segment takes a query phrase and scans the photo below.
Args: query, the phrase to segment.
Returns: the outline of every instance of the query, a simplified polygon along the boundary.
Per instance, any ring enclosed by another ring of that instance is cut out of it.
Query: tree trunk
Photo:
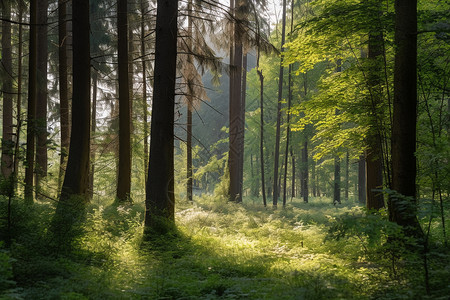
[[[290,137],[291,133],[290,128],[290,113],[292,98],[292,94],[291,83],[292,79],[291,75],[292,69],[292,65],[289,65],[288,72],[288,103],[287,118],[286,123],[287,121],[286,141],[285,156],[285,162],[284,160],[285,167],[284,171],[283,198],[283,206],[286,206],[287,180],[288,158],[290,142]],[[291,25],[291,34],[292,32],[292,23]]]
[[[61,193],[60,201],[58,206],[64,206],[72,195],[77,195],[82,196],[85,202],[88,185],[89,176],[90,146],[90,111],[91,107],[90,102],[90,48],[89,43],[90,39],[89,22],[89,0],[80,0],[72,2],[73,38],[73,89],[72,112],[72,123],[71,127],[77,129],[72,131],[70,139],[70,146],[67,167]]]
[[[303,146],[302,153],[302,191],[303,201],[308,204],[308,197],[309,193],[308,186],[308,180],[309,174],[308,169],[309,171],[308,162],[308,144],[307,137],[305,134],[304,148]]]
[[[130,125],[131,121],[130,108],[129,74],[128,51],[128,16],[127,18],[128,9],[126,0],[118,0],[117,24],[118,28],[118,57],[119,103],[119,156],[118,173],[117,192],[116,197],[120,203],[130,201],[131,177],[131,153],[130,134],[131,130]]]
[[[259,70],[259,65],[257,68],[257,72],[259,76],[260,84],[260,155],[261,177],[261,188],[263,199],[263,204],[265,208],[267,205],[266,194],[265,181],[264,158],[264,100],[264,77],[261,70]]]
[[[242,122],[241,118],[242,102],[241,98],[242,94],[242,61],[243,49],[242,44],[239,38],[239,34],[237,26],[234,27],[234,44],[231,63],[232,66],[230,74],[230,94],[229,117],[229,150],[228,165],[230,182],[229,189],[229,201],[238,202],[242,202],[242,186],[240,182],[240,153],[242,140],[241,127]],[[237,1],[235,0],[233,7],[237,10]],[[234,10],[233,11],[235,19],[237,17]]]
[[[345,175],[345,182],[344,193],[344,197],[345,201],[348,201],[349,197],[349,152],[347,149],[346,154],[346,159],[345,168],[346,166]]]
[[[186,140],[187,152],[187,164],[186,168],[187,172],[186,174],[187,178],[187,186],[186,184],[187,192],[187,200],[192,203],[193,199],[193,187],[192,156],[192,119],[193,99],[192,90],[188,86],[187,105],[187,117],[186,132],[187,136]],[[192,23],[192,0],[189,0],[188,5],[188,41],[187,41],[189,49],[192,49],[193,32]],[[187,63],[189,66],[193,65],[192,59],[192,55],[188,53],[187,58]]]
[[[390,219],[404,227],[407,235],[421,237],[423,234],[416,216],[416,160],[415,156],[416,142],[417,93],[417,0],[395,0],[395,43],[396,47],[394,73],[394,99],[392,133],[392,189],[404,196],[411,197],[411,199],[395,196],[390,197]]]
[[[366,167],[365,156],[361,155],[358,162],[358,199],[359,203],[364,204],[366,204]]]
[[[296,192],[295,185],[296,183],[295,177],[296,175],[296,168],[295,164],[296,164],[295,156],[292,149],[292,147],[291,145],[290,152],[292,163],[291,186],[291,202],[293,197],[294,199],[296,195]]]
[[[17,189],[18,180],[17,179],[19,166],[19,162],[20,138],[23,120],[22,122],[22,73],[23,75],[22,68],[23,44],[23,25],[19,23],[18,41],[18,57],[17,86],[16,121],[16,141],[14,150],[13,169],[13,194]],[[24,9],[22,1],[18,5],[18,21],[22,23],[23,15],[23,11]]]
[[[335,157],[334,162],[334,181],[333,198],[333,202],[334,204],[341,203],[340,191],[341,189],[340,169],[340,159],[339,157]]]
[[[35,129],[37,88],[37,25],[32,25],[37,23],[37,17],[38,5],[37,0],[30,0],[30,24],[29,51],[29,69],[28,92],[27,123],[27,142],[26,155],[25,182],[25,188],[24,197],[27,204],[33,204],[33,188],[35,145]]]
[[[1,58],[2,76],[3,111],[2,125],[3,133],[1,143],[1,179],[6,181],[4,186],[3,184],[0,193],[4,195],[12,194],[14,184],[11,180],[11,176],[13,171],[13,152],[14,148],[13,133],[13,82],[12,59],[11,30],[11,23],[7,21],[11,19],[11,3],[8,1],[2,1],[1,4],[3,21],[2,22]]]
[[[243,194],[243,185],[244,155],[245,149],[244,145],[245,139],[245,116],[246,96],[247,74],[247,54],[244,54],[242,61],[242,74],[241,97],[241,110],[240,115],[241,113],[240,120],[241,121],[240,128],[240,138],[239,136],[240,144],[240,148],[239,155],[240,153],[239,162],[239,175],[240,193]]]
[[[148,114],[147,93],[147,89],[146,64],[145,57],[146,53],[145,46],[145,10],[146,8],[144,0],[141,0],[141,40],[140,38],[141,46],[141,52],[142,74],[142,95],[143,99],[142,102],[143,106],[144,138],[144,165],[145,179],[145,183],[147,182],[148,168],[148,138],[149,134],[148,121]]]
[[[48,0],[38,0],[38,19],[37,21],[39,25],[37,31],[38,38],[37,71],[37,81],[38,85],[37,90],[36,117],[36,164],[35,169],[36,198],[38,198],[41,187],[41,179],[47,176],[47,171],[48,158],[47,153],[47,75],[48,50],[47,37],[47,33],[48,29],[47,22]]]
[[[192,101],[193,101],[192,97],[188,97],[187,114],[187,141],[186,139],[187,147],[187,175],[186,173],[187,179],[187,200],[191,202],[193,201],[193,191],[192,187],[193,185],[192,158]]]
[[[95,69],[93,69],[92,74],[92,99],[91,122],[92,144],[94,144],[94,147],[91,147],[90,167],[88,192],[89,196],[89,200],[93,200],[94,190],[94,180],[95,170],[96,144],[95,140],[96,126],[96,119],[97,101],[98,79],[98,71]]]
[[[154,80],[151,129],[151,137],[148,176],[146,188],[146,207],[145,224],[146,228],[157,229],[162,223],[174,221],[174,207],[175,203],[174,186],[174,120],[177,44],[177,28],[178,0],[157,0],[155,59]]]
[[[367,149],[365,154],[366,162],[366,205],[369,210],[372,209],[378,210],[384,207],[384,201],[383,194],[379,191],[383,186],[383,162],[382,164],[383,155],[381,147],[382,143],[380,131],[382,130],[380,120],[383,114],[379,111],[382,100],[382,88],[379,86],[382,84],[381,73],[382,72],[381,61],[384,49],[384,40],[380,29],[375,28],[369,33],[368,50],[368,59],[370,63],[370,67],[368,71],[368,81],[370,92],[370,115],[371,123],[366,141],[367,141]],[[380,14],[381,8],[379,7],[382,3],[378,3],[374,9],[373,14]]]
[[[273,206],[276,207],[278,203],[279,192],[278,185],[279,160],[281,129],[281,104],[282,100],[283,78],[283,73],[284,69],[283,64],[283,56],[281,56],[280,63],[278,90],[277,111],[276,134],[275,150],[274,159],[274,173],[273,196]],[[282,25],[281,48],[281,52],[285,51],[284,50],[285,37],[286,21],[286,0],[283,0]]]
[[[66,168],[70,141],[70,121],[69,104],[68,100],[69,96],[68,85],[68,67],[67,40],[68,36],[67,23],[67,9],[66,0],[58,0],[58,43],[59,47],[58,49],[59,59],[58,63],[59,83],[60,111],[61,148],[60,163],[58,182],[58,190],[60,189],[64,176]]]

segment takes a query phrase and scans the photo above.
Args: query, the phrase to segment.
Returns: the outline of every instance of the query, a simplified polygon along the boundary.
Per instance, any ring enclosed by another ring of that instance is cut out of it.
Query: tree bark
[[[374,29],[369,33],[368,50],[368,59],[370,63],[368,73],[368,81],[370,92],[370,112],[369,117],[371,118],[369,132],[367,138],[367,149],[365,154],[366,162],[366,206],[369,210],[372,209],[378,210],[384,207],[384,201],[383,194],[379,191],[383,186],[383,159],[381,134],[380,133],[382,129],[379,121],[382,117],[380,110],[382,99],[382,88],[379,86],[382,84],[381,73],[381,58],[383,57],[384,41],[381,29]],[[381,9],[379,6],[380,2],[374,9],[373,14],[379,14]]]
[[[344,193],[344,197],[345,201],[348,201],[349,197],[349,152],[347,149],[346,154],[346,156],[345,161],[346,159],[345,168],[346,168],[345,173],[345,182]]]
[[[334,181],[333,198],[333,202],[334,204],[341,203],[341,197],[340,192],[341,188],[340,169],[340,159],[339,157],[335,157],[334,162]]]
[[[118,0],[117,24],[118,28],[118,57],[119,103],[119,155],[118,174],[117,191],[116,196],[119,202],[123,203],[130,200],[131,179],[131,146],[130,139],[131,129],[130,124],[131,122],[130,107],[129,74],[129,65],[128,60],[129,56],[128,51],[128,9],[126,0]]]
[[[284,163],[285,165],[284,173],[283,194],[283,206],[286,206],[287,182],[288,157],[289,155],[290,137],[291,133],[290,128],[290,112],[292,101],[292,87],[291,89],[292,78],[291,74],[292,70],[292,66],[290,63],[288,70],[288,109],[286,115],[287,113],[287,121],[286,119],[287,124],[285,152],[285,159]],[[292,23],[291,25],[291,34],[292,32]]]
[[[37,86],[37,25],[32,25],[37,23],[37,17],[38,5],[37,0],[30,0],[30,26],[29,49],[29,69],[28,92],[27,119],[27,138],[25,178],[25,189],[24,193],[25,203],[29,204],[33,204],[33,187],[35,147],[35,129]]]
[[[359,158],[358,165],[358,200],[360,204],[366,204],[366,168],[365,155],[361,155]]]
[[[309,173],[308,158],[308,146],[307,135],[305,135],[305,139],[302,151],[302,191],[303,201],[308,204],[308,197],[309,193],[308,184]]]
[[[405,233],[411,236],[421,237],[423,234],[416,216],[416,160],[415,156],[416,142],[417,93],[417,0],[395,0],[395,43],[396,47],[394,73],[394,99],[392,133],[392,189],[404,196],[412,198],[408,199],[397,196],[391,196],[389,205],[390,219],[405,228]]]
[[[243,185],[244,177],[243,179],[244,163],[244,158],[245,146],[244,148],[245,140],[245,116],[246,96],[247,74],[247,55],[245,52],[242,59],[242,70],[241,97],[241,101],[240,122],[241,120],[240,129],[240,138],[239,136],[240,144],[240,148],[239,155],[240,153],[239,162],[239,180],[240,188],[239,186],[241,196],[243,192]],[[242,196],[241,197],[242,202]]]
[[[23,45],[23,25],[19,23],[18,38],[18,48],[17,83],[17,87],[16,120],[16,140],[14,148],[13,169],[13,180],[12,193],[14,193],[17,189],[18,180],[17,180],[19,165],[20,135],[21,137],[22,125],[23,122],[22,117],[22,87],[23,83],[22,74],[23,74],[22,67]],[[18,21],[22,23],[24,7],[22,1],[18,5]]]
[[[89,176],[90,146],[90,111],[91,107],[90,102],[90,48],[89,43],[90,39],[89,22],[89,0],[79,0],[73,2],[72,6],[73,26],[73,83],[72,120],[71,127],[77,130],[72,130],[70,141],[70,146],[67,167],[61,193],[59,206],[64,206],[71,196],[75,195],[82,196],[84,201],[86,200]]]
[[[91,122],[92,142],[95,146],[96,121],[97,100],[98,80],[98,71],[93,68],[92,75],[92,99]],[[90,167],[88,192],[89,196],[89,200],[93,200],[94,190],[94,186],[95,164],[95,157],[96,157],[95,153],[96,147],[91,147]]]
[[[234,43],[231,60],[230,85],[229,125],[229,150],[228,165],[230,182],[229,189],[229,201],[236,202],[242,202],[242,185],[240,182],[240,153],[242,140],[241,139],[242,122],[241,118],[242,102],[241,98],[242,94],[242,65],[243,49],[242,44],[239,38],[239,30],[235,24],[234,29]],[[236,5],[238,1],[234,0],[234,10],[239,9]],[[234,17],[237,18],[235,11],[233,11]]]
[[[174,207],[175,203],[174,186],[174,116],[175,94],[177,47],[177,30],[178,0],[157,0],[155,59],[154,80],[151,129],[151,136],[148,178],[146,189],[146,207],[145,224],[146,228],[157,229],[162,223],[174,221]]]
[[[37,31],[38,38],[37,69],[37,90],[36,117],[36,164],[35,169],[36,198],[38,198],[41,187],[41,179],[47,176],[47,166],[48,162],[47,147],[47,77],[48,47],[47,36],[48,38],[47,30],[48,31],[47,21],[48,1],[46,0],[38,0],[38,19],[37,21],[39,25]]]
[[[283,56],[281,56],[280,63],[279,77],[278,88],[277,113],[276,132],[275,151],[274,158],[274,179],[273,190],[273,206],[276,207],[278,202],[279,193],[278,184],[279,162],[280,142],[281,132],[281,104],[282,100],[283,78],[283,73],[284,69],[283,64]],[[286,23],[286,0],[283,0],[282,25],[281,48],[281,52],[284,52],[285,35]]]
[[[147,87],[146,64],[145,57],[146,53],[145,46],[145,10],[146,8],[144,0],[141,0],[141,49],[140,48],[141,53],[142,75],[142,96],[143,98],[142,103],[143,107],[144,137],[144,165],[145,179],[145,183],[147,182],[148,168],[148,138],[149,134],[148,121],[148,115],[147,92]]]
[[[263,199],[263,204],[265,208],[267,206],[266,193],[265,183],[264,152],[264,96],[264,78],[263,74],[261,70],[259,70],[259,65],[257,68],[257,72],[259,77],[260,83],[260,156],[261,178],[261,188]],[[258,61],[259,63],[259,58]]]
[[[187,178],[187,184],[186,188],[187,196],[187,200],[192,203],[193,199],[193,183],[192,160],[192,122],[193,96],[191,93],[192,89],[188,88],[187,103],[187,117],[186,132],[187,136],[186,140],[187,152],[187,164],[186,168],[187,172],[186,174]],[[192,0],[189,0],[188,5],[188,45],[189,49],[192,49],[193,32],[192,23]],[[187,57],[187,61],[188,65],[192,65],[192,55],[188,53]]]
[[[3,113],[2,124],[2,129],[3,131],[1,143],[1,170],[2,180],[5,180],[5,189],[2,188],[0,192],[4,195],[8,195],[13,189],[13,182],[11,182],[11,177],[13,170],[13,152],[14,148],[13,133],[13,82],[12,59],[11,30],[11,23],[7,21],[11,19],[11,3],[8,1],[2,1],[1,4],[3,21],[2,22],[1,58],[2,74]]]
[[[59,58],[58,62],[59,84],[60,110],[61,147],[59,177],[58,178],[58,189],[61,187],[66,168],[70,141],[70,119],[69,104],[68,97],[69,99],[68,80],[68,52],[67,41],[68,37],[67,22],[67,9],[66,0],[58,0],[58,50]]]

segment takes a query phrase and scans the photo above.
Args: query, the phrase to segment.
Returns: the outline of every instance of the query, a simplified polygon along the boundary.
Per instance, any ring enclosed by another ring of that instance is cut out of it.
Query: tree
[[[70,138],[70,144],[67,168],[64,179],[58,208],[63,208],[73,195],[82,196],[81,201],[86,201],[86,195],[88,187],[90,152],[90,86],[91,82],[90,65],[90,58],[89,1],[87,0],[73,1],[72,7],[73,23],[73,85],[72,118],[71,128],[77,130],[72,130]]]
[[[186,136],[187,156],[187,164],[186,168],[187,186],[186,184],[187,192],[187,200],[191,202],[193,201],[193,188],[192,190],[193,183],[192,160],[192,120],[193,100],[192,89],[189,85],[194,84],[191,82],[191,78],[188,78],[187,111],[187,119],[186,130],[187,138]],[[187,47],[192,50],[193,28],[192,11],[193,13],[192,5],[192,0],[189,0],[188,5],[188,30],[189,39],[187,43]],[[190,67],[193,64],[192,59],[192,55],[187,55],[187,63]],[[191,77],[192,73],[187,76]]]
[[[390,219],[405,228],[405,233],[411,236],[422,237],[422,232],[416,216],[415,200],[416,196],[416,160],[415,156],[416,142],[417,93],[417,0],[395,0],[395,43],[396,47],[394,71],[394,99],[392,133],[392,183],[391,188],[402,196],[395,195],[390,198],[389,209]]]
[[[257,71],[260,83],[260,148],[260,158],[261,180],[261,188],[263,199],[263,204],[265,208],[267,206],[266,195],[265,180],[264,157],[264,77],[262,72],[259,68],[260,53],[258,50],[257,65]]]
[[[276,207],[278,202],[279,192],[278,186],[279,158],[280,146],[280,142],[281,132],[280,134],[281,126],[281,105],[282,101],[283,79],[283,69],[284,71],[283,62],[283,55],[281,55],[280,64],[278,83],[278,91],[277,112],[276,133],[276,137],[274,157],[274,166],[273,189],[273,206]],[[281,45],[281,52],[285,51],[284,50],[285,37],[286,21],[286,0],[283,0],[282,24]]]
[[[229,127],[229,148],[228,165],[230,182],[229,185],[229,201],[238,202],[242,202],[242,187],[240,171],[242,170],[241,164],[240,153],[243,141],[242,128],[243,121],[241,120],[242,116],[242,102],[242,71],[243,45],[240,37],[241,31],[239,23],[241,17],[237,12],[241,8],[237,6],[241,2],[237,0],[230,1],[231,10],[235,20],[234,24],[233,40],[232,49],[230,57],[230,63],[231,67],[230,74],[230,84]]]
[[[129,201],[131,184],[131,146],[130,141],[131,125],[129,81],[128,44],[128,9],[126,0],[118,0],[117,18],[118,36],[118,62],[119,66],[118,70],[119,84],[119,160],[118,167],[117,198],[120,202]]]
[[[369,32],[368,45],[368,73],[367,77],[369,93],[369,122],[368,135],[366,139],[367,146],[365,151],[366,167],[366,205],[368,209],[374,209],[378,210],[384,207],[384,202],[383,195],[380,191],[383,186],[383,161],[382,138],[380,133],[382,129],[382,121],[383,115],[381,109],[383,104],[382,99],[383,92],[382,91],[382,61],[384,49],[384,41],[382,33],[382,28],[378,26],[373,26]],[[381,15],[380,1],[371,1],[369,4],[371,14],[376,15]]]
[[[66,20],[67,16],[67,0],[58,0],[58,52],[59,58],[58,63],[59,85],[60,115],[60,132],[61,144],[60,167],[58,181],[58,189],[62,184],[66,167],[70,141],[70,123],[69,100],[68,77],[68,49],[67,45],[68,33],[67,26],[68,20]]]
[[[35,145],[35,128],[37,88],[37,17],[38,5],[37,0],[30,0],[30,25],[29,48],[29,64],[28,95],[27,118],[27,138],[25,178],[25,190],[24,195],[26,203],[31,204],[33,203],[33,188]]]
[[[5,181],[6,190],[1,189],[0,194],[10,194],[10,192],[13,188],[13,182],[11,182],[11,177],[13,170],[13,151],[14,147],[13,136],[13,90],[12,54],[11,35],[11,24],[9,21],[11,18],[11,1],[1,1],[2,17],[2,36],[1,45],[2,49],[1,58],[1,73],[2,83],[3,105],[3,112],[2,125],[3,133],[1,143],[2,150],[1,153],[1,179]]]
[[[38,52],[37,55],[37,83],[36,114],[36,168],[35,172],[36,196],[38,196],[42,178],[46,177],[47,173],[48,158],[47,151],[47,98],[48,94],[47,89],[47,72],[48,54],[47,33],[48,29],[47,22],[48,0],[38,0],[38,17],[37,21],[39,25],[37,31],[38,38],[37,45]]]
[[[289,158],[290,137],[291,133],[290,126],[290,119],[291,115],[290,111],[292,102],[292,64],[289,64],[288,69],[288,101],[287,114],[286,112],[287,117],[286,124],[287,122],[286,139],[285,154],[284,163],[285,167],[284,172],[283,195],[283,207],[286,207],[287,182],[288,156]],[[292,189],[291,197],[294,197],[295,191],[295,160],[292,154]],[[294,0],[291,3],[291,9],[290,32],[290,37],[292,36],[293,28],[294,4]],[[292,147],[290,152],[292,153]]]
[[[146,204],[145,227],[156,229],[165,221],[174,222],[174,207],[175,203],[174,186],[174,116],[176,72],[177,48],[177,32],[178,0],[157,0],[155,59],[151,129],[150,152],[149,159],[148,178],[146,186]]]
[[[366,168],[365,157],[366,156],[362,155],[359,157],[358,164],[358,202],[362,204],[366,204]]]
[[[147,70],[145,55],[146,55],[145,38],[146,35],[145,30],[145,10],[146,8],[145,1],[141,0],[140,4],[141,14],[141,18],[140,23],[141,27],[140,46],[140,50],[142,69],[142,102],[144,130],[144,163],[145,183],[147,182],[148,168],[148,130],[149,132],[148,123],[148,115],[147,92],[147,78],[146,74]]]
[[[334,161],[334,179],[333,184],[334,182],[333,195],[333,204],[340,204],[341,202],[341,182],[340,173],[341,165],[339,156],[335,156]]]

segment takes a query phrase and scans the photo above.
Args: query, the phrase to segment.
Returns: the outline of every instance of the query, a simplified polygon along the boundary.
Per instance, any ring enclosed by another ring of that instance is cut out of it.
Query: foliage
[[[60,252],[54,247],[50,247],[51,237],[46,229],[50,224],[53,209],[51,205],[37,203],[30,212],[16,200],[14,206],[13,227],[15,239],[9,250],[0,252],[0,261],[6,272],[0,274],[8,283],[1,291],[6,299],[22,298],[45,299],[181,299],[217,299],[221,298],[270,299],[370,299],[376,297],[383,299],[393,299],[423,297],[422,272],[416,257],[407,254],[402,246],[389,244],[388,236],[398,231],[398,226],[387,221],[384,213],[368,214],[350,202],[335,208],[329,198],[312,198],[309,204],[302,203],[300,199],[294,199],[286,209],[266,209],[246,198],[243,204],[228,203],[213,196],[204,195],[195,201],[195,206],[185,202],[179,202],[176,218],[178,226],[165,234],[153,233],[143,242],[143,205],[123,206],[89,205],[82,232],[71,245],[70,251]],[[450,275],[448,267],[449,253],[432,241],[429,259],[432,267],[431,280],[434,288],[431,297],[444,297],[450,291],[443,281]],[[392,269],[392,258],[395,253],[395,270]],[[440,229],[433,226],[433,232]]]

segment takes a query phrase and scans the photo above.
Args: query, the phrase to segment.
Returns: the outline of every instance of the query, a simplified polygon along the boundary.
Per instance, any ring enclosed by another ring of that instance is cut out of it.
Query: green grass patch
[[[450,274],[448,251],[435,243],[428,255],[430,266],[430,282],[433,287],[433,294],[427,297],[425,293],[421,260],[415,256],[399,255],[401,251],[387,242],[387,237],[395,228],[383,214],[366,216],[364,210],[350,202],[334,207],[329,199],[313,199],[307,204],[296,198],[284,208],[265,208],[248,199],[242,204],[218,202],[206,195],[193,204],[179,203],[176,215],[176,229],[164,235],[155,235],[143,242],[143,220],[144,210],[142,206],[91,205],[79,234],[71,242],[70,251],[59,252],[48,230],[54,210],[52,205],[42,203],[34,205],[32,210],[27,210],[15,201],[11,245],[0,245],[0,299],[411,299],[444,298],[450,291],[447,280]]]

